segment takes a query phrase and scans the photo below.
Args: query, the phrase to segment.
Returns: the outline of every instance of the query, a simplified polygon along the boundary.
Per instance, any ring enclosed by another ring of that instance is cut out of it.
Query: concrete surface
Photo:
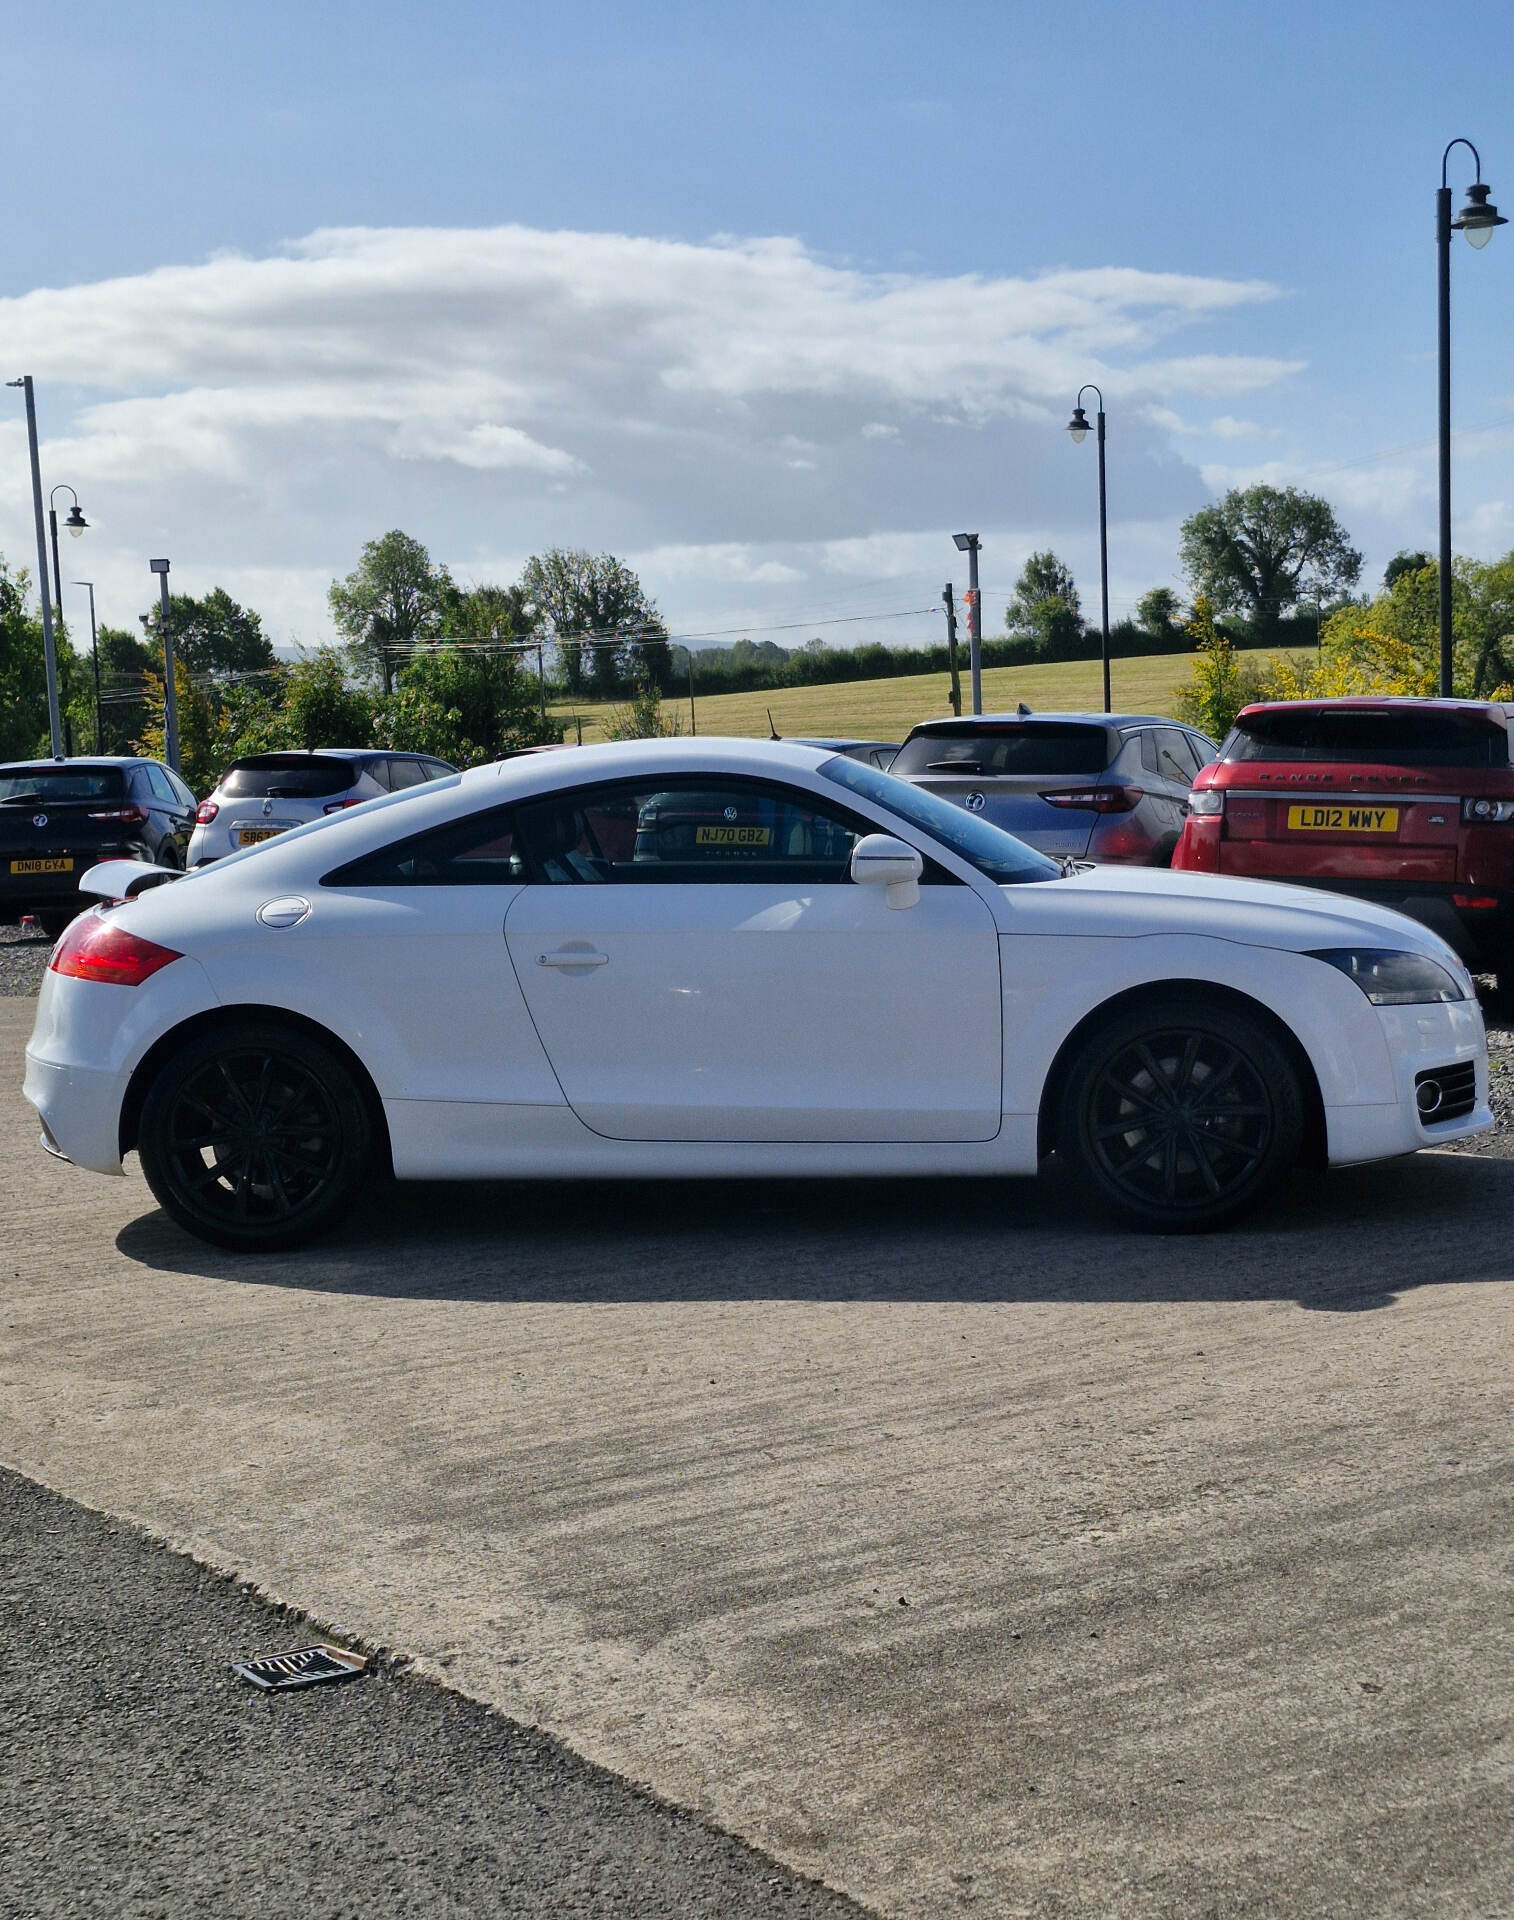
[[[1310,1183],[1247,1229],[1214,1240],[1136,1239],[1087,1222],[1074,1193],[972,1184],[758,1188],[413,1188],[382,1195],[341,1235],[299,1256],[241,1261],[186,1240],[154,1211],[138,1176],[112,1183],[44,1160],[17,1092],[28,1005],[0,1001],[0,1173],[7,1258],[0,1267],[0,1458],[73,1497],[132,1519],[332,1621],[419,1656],[429,1670],[892,1915],[1497,1915],[1511,1910],[1510,1346],[1514,1164],[1441,1154]]]
[[[264,1920],[415,1913],[434,1917],[505,1913],[527,1920],[667,1915],[668,1920],[846,1920],[863,1910],[786,1873],[771,1860],[587,1764],[547,1736],[526,1730],[382,1657],[364,1678],[287,1695],[259,1694],[229,1672],[228,1660],[305,1647],[321,1637],[308,1621],[269,1605],[123,1526],[0,1471],[0,1530],[5,1542],[5,1581],[0,1593],[0,1720],[6,1747],[0,1770],[0,1909],[10,1920],[255,1915]]]

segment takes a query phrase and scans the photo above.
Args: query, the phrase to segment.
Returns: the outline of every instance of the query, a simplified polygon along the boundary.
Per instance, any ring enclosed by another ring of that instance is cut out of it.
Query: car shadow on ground
[[[1227,1233],[1201,1236],[1142,1236],[1104,1221],[1054,1168],[1039,1182],[971,1179],[818,1181],[389,1183],[368,1194],[341,1228],[304,1249],[275,1255],[238,1255],[202,1245],[156,1210],[131,1221],[116,1238],[119,1252],[145,1268],[264,1285],[393,1299],[592,1303],[743,1300],[1003,1303],[1054,1300],[1090,1302],[1291,1300],[1308,1309],[1345,1313],[1386,1307],[1417,1285],[1514,1278],[1507,1224],[1514,1207],[1514,1162],[1437,1153],[1326,1174],[1298,1175],[1274,1204]]]

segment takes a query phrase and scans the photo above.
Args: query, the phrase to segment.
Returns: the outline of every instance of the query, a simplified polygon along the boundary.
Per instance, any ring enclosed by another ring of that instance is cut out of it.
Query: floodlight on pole
[[[1450,492],[1451,478],[1450,378],[1450,241],[1453,230],[1461,230],[1475,249],[1484,248],[1496,227],[1508,223],[1489,199],[1490,190],[1481,180],[1480,156],[1472,142],[1459,137],[1448,144],[1443,154],[1442,181],[1436,199],[1438,307],[1439,603],[1439,693],[1448,698],[1453,692],[1452,549]],[[1448,182],[1449,154],[1458,145],[1466,146],[1473,158],[1477,180],[1467,191],[1467,202],[1457,219],[1452,219],[1452,195]]]
[[[170,560],[164,558],[149,560],[150,571],[160,578],[160,623],[164,657],[165,704],[164,709],[165,761],[176,774],[180,771],[175,672],[172,640],[169,583]]]
[[[953,536],[955,547],[969,555],[969,585],[966,602],[968,628],[971,704],[973,715],[982,713],[981,685],[981,609],[978,568],[978,557],[981,545],[978,533],[958,533]]]

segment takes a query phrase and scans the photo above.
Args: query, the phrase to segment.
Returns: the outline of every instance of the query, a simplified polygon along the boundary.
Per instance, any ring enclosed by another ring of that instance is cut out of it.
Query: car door
[[[851,882],[848,855],[870,824],[801,790],[758,780],[689,776],[583,789],[520,809],[528,881],[506,912],[505,937],[522,992],[566,1099],[589,1128],[612,1138],[757,1142],[967,1141],[991,1139],[1000,1130],[1002,1011],[997,933],[991,909],[966,883],[933,869],[912,908],[891,908],[884,888]]]
[[[193,823],[193,802],[187,808],[176,788],[168,769],[155,762],[148,762],[136,770],[140,778],[145,779],[147,790],[142,797],[150,812],[153,825],[153,856],[157,863],[182,865]]]

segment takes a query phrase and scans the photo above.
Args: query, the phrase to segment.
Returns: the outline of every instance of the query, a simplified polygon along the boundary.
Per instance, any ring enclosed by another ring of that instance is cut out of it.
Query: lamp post
[[[64,759],[56,654],[48,578],[47,553],[38,445],[33,377],[27,375],[6,384],[23,389],[26,407],[38,561],[39,591],[43,632],[51,749],[54,759]]]
[[[981,543],[978,533],[958,533],[953,536],[955,546],[969,555],[969,584],[967,604],[971,700],[972,714],[982,714],[981,682],[981,607],[979,587],[978,560]]]
[[[74,502],[64,524],[71,536],[77,538],[88,528],[89,524],[80,511],[76,491],[64,482],[52,488],[49,494],[48,517],[53,568],[54,600],[60,628],[63,624],[58,538],[58,521],[54,502],[57,491],[69,491]]]
[[[160,621],[165,671],[165,702],[164,713],[165,735],[165,760],[170,769],[176,773],[180,771],[174,656],[172,641],[169,584],[170,560],[164,558],[149,560],[150,571],[160,578]]]
[[[1450,245],[1452,230],[1462,230],[1473,247],[1480,250],[1491,238],[1495,226],[1508,223],[1489,200],[1489,188],[1481,182],[1480,156],[1471,142],[1458,137],[1448,144],[1443,155],[1442,182],[1436,197],[1438,292],[1439,555],[1439,690],[1442,697],[1451,697],[1453,680],[1452,585],[1450,387]],[[1452,197],[1448,182],[1449,153],[1460,144],[1471,152],[1477,177],[1467,193],[1467,203],[1453,222]]]
[[[98,649],[98,640],[93,582],[76,580],[73,584],[87,589],[89,593],[91,640],[96,726],[95,751],[98,755],[103,752],[103,734],[101,688]]]
[[[1098,460],[1099,525],[1101,581],[1101,651],[1103,694],[1103,711],[1111,712],[1110,649],[1107,547],[1106,462],[1105,456],[1106,422],[1102,392],[1096,385],[1089,383],[1080,389],[1068,430],[1074,443],[1082,443],[1090,427],[1082,404],[1083,394],[1091,390],[1098,395],[1099,403],[1096,419]]]

